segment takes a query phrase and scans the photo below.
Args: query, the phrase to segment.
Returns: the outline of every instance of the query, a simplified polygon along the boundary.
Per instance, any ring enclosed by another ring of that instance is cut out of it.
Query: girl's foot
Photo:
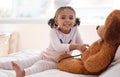
[[[24,77],[25,75],[25,74],[24,70],[20,70],[22,69],[18,66],[19,65],[14,62],[12,62],[13,69],[14,69],[16,73],[16,77]]]

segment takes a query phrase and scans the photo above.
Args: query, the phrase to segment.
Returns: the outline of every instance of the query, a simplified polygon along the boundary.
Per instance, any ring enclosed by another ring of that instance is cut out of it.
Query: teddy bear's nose
[[[99,27],[99,24],[96,28],[97,31],[100,26]]]

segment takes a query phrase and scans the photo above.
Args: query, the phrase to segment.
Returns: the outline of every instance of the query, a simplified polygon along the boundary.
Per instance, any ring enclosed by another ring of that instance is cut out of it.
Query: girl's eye
[[[61,19],[65,19],[65,17],[61,17]]]
[[[74,18],[72,17],[68,18],[71,20]]]
[[[69,18],[71,20],[75,18],[75,17],[71,15]]]

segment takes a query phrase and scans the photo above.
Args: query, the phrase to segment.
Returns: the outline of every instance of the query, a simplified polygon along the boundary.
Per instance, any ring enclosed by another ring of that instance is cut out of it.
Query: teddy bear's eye
[[[97,31],[100,26],[99,27],[99,24],[96,28]]]

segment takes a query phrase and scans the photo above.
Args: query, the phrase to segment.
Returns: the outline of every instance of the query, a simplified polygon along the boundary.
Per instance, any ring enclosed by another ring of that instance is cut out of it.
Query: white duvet
[[[26,76],[24,77],[114,77],[112,76],[117,77],[119,77],[120,75],[120,59],[115,62],[113,63],[112,64],[109,68],[110,69],[108,69],[100,75],[98,76],[92,75],[88,75],[74,74],[66,72],[61,71],[57,69],[54,69],[48,70],[38,73],[32,75]],[[23,60],[24,62],[24,60],[29,58],[33,58],[39,55],[40,52],[35,50],[25,50],[15,53],[11,54],[8,56],[4,57],[0,57],[0,62],[5,62],[9,63],[5,65],[0,65],[0,77],[16,77],[15,75],[15,71],[13,70],[4,70],[9,68],[12,69],[12,65],[11,67],[10,63],[13,59],[15,61],[19,60]],[[36,60],[37,62],[37,57]]]

